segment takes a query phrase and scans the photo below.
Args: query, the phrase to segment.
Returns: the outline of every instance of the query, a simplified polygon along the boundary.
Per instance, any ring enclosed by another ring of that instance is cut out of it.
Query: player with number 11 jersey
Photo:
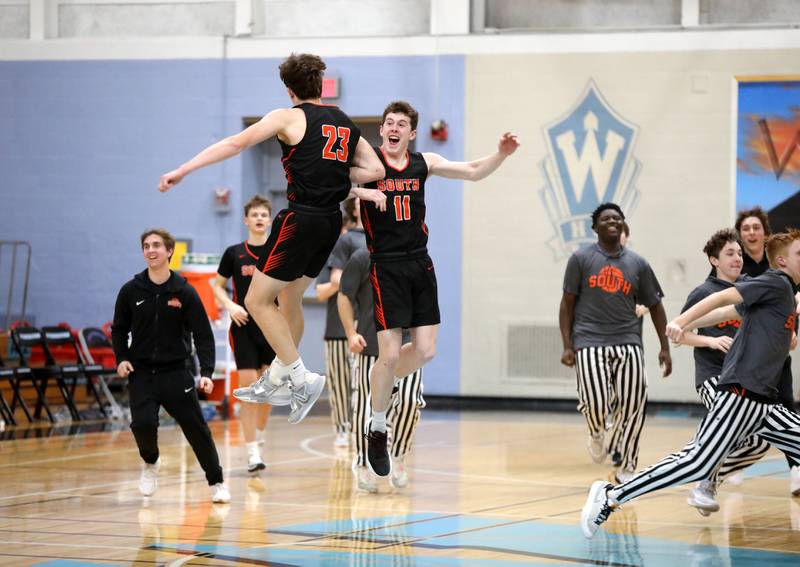
[[[365,185],[379,190],[387,197],[385,211],[380,211],[371,203],[361,201],[362,221],[371,255],[370,278],[372,286],[379,355],[370,375],[372,416],[367,439],[367,460],[372,471],[379,476],[388,476],[392,467],[387,448],[386,415],[396,378],[412,374],[433,358],[440,320],[437,285],[433,264],[427,252],[428,230],[425,221],[425,181],[431,175],[475,181],[485,178],[497,169],[519,146],[517,136],[509,132],[502,135],[496,151],[482,158],[468,162],[451,162],[436,153],[414,153],[408,151],[409,142],[416,138],[418,112],[404,100],[389,103],[384,111],[380,131],[383,143],[375,150],[386,171],[384,178]],[[402,345],[402,331],[409,328],[412,342]]]

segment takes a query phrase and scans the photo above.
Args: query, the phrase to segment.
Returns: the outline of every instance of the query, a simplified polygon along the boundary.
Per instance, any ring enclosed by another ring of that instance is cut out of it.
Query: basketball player
[[[740,325],[739,316],[715,325],[698,329],[698,333],[684,333],[681,342],[694,347],[695,373],[695,386],[703,404],[710,410],[717,391],[716,386],[722,372],[724,360]],[[738,233],[731,229],[723,229],[713,234],[703,249],[713,270],[705,281],[690,292],[682,312],[687,310],[709,295],[733,287],[735,282],[739,281],[743,263],[741,246]],[[693,490],[687,502],[705,516],[720,509],[715,497],[718,483],[730,475],[751,465],[764,456],[769,449],[769,443],[754,435],[743,441],[741,445],[733,450],[712,478],[701,481]]]
[[[117,375],[128,380],[131,415],[130,427],[144,463],[138,487],[143,496],[149,497],[156,492],[160,458],[157,440],[159,407],[163,407],[178,423],[204,471],[208,483],[212,488],[212,502],[223,503],[230,502],[230,494],[223,482],[223,472],[213,438],[202,414],[196,391],[194,377],[188,366],[193,338],[200,364],[200,379],[198,387],[208,394],[213,390],[212,375],[215,363],[215,345],[207,314],[195,289],[181,276],[169,270],[169,261],[175,249],[175,240],[165,229],[148,229],[141,236],[140,241],[147,268],[122,286],[117,298],[112,329],[112,342],[118,366]]]
[[[685,311],[667,326],[667,335],[674,341],[680,341],[685,331],[737,318],[737,312],[742,315],[742,322],[726,357],[711,408],[700,424],[693,439],[679,452],[670,455],[617,486],[598,480],[592,485],[581,515],[581,528],[587,538],[592,537],[598,528],[618,506],[642,495],[672,486],[710,478],[733,449],[749,436],[758,435],[783,452],[793,466],[800,465],[800,417],[778,402],[778,386],[781,379],[781,369],[790,349],[797,312],[796,292],[800,277],[800,230],[773,235],[767,242],[767,253],[772,268],[760,276],[735,283],[732,287],[712,294]]]
[[[357,432],[365,432],[370,416],[370,385],[369,374],[378,357],[378,339],[375,326],[373,292],[370,280],[370,252],[365,248],[361,248],[352,255],[343,270],[337,302],[340,316],[346,333],[349,350],[355,354],[355,393],[353,407],[353,420]],[[387,417],[387,429],[391,434],[391,469],[390,484],[396,488],[405,488],[409,481],[405,465],[405,457],[410,449],[420,416],[420,411],[425,405],[422,384],[422,368],[398,381]],[[368,492],[377,492],[377,484],[374,476],[367,466],[367,454],[366,439],[362,433],[356,436],[357,455],[353,466],[358,488]]]
[[[327,299],[325,334],[324,340],[331,415],[336,434],[334,446],[338,448],[345,448],[349,446],[351,429],[351,401],[352,393],[349,351],[347,337],[340,318],[337,306],[337,295],[343,268],[356,249],[367,248],[364,232],[360,219],[358,199],[349,199],[344,203],[345,213],[352,225],[347,231],[340,236],[325,267],[320,275],[316,289],[318,299]]]
[[[291,408],[289,423],[297,423],[305,417],[323,390],[325,378],[307,370],[296,348],[303,333],[302,298],[307,287],[319,273],[339,236],[342,220],[339,204],[352,192],[385,208],[385,197],[380,192],[351,188],[351,183],[363,183],[383,177],[384,170],[355,124],[338,107],[321,104],[322,75],[326,66],[318,56],[306,54],[293,54],[280,65],[280,76],[287,88],[293,108],[274,110],[240,133],[209,146],[177,169],[162,176],[159,190],[167,191],[196,169],[233,157],[249,147],[275,136],[282,146],[289,206],[276,215],[266,246],[266,253],[260,258],[245,300],[247,309],[277,355],[267,372],[251,387],[238,389],[233,395],[244,401],[283,403],[288,397]],[[274,303],[279,296],[280,309]]]
[[[602,203],[592,213],[592,226],[598,237],[598,242],[580,249],[572,254],[567,264],[559,313],[559,321],[564,350],[561,359],[562,364],[576,368],[578,387],[578,409],[585,416],[589,429],[588,450],[595,463],[603,463],[609,449],[620,452],[620,464],[615,476],[621,481],[633,475],[638,461],[639,439],[644,422],[647,396],[647,384],[642,351],[642,327],[636,313],[636,304],[640,303],[649,309],[661,346],[658,358],[665,378],[671,373],[671,359],[665,331],[666,315],[661,301],[663,293],[654,273],[646,259],[619,244],[625,215],[615,203]],[[614,432],[609,448],[605,441],[606,427]],[[609,428],[606,421],[611,414],[614,422]]]
[[[248,236],[245,241],[227,248],[222,256],[217,272],[217,276],[212,288],[217,301],[225,307],[231,318],[229,339],[236,364],[240,386],[250,386],[269,365],[274,357],[274,353],[256,324],[250,317],[243,304],[259,257],[266,252],[267,231],[271,221],[271,202],[257,194],[244,207],[244,223],[248,230]],[[258,431],[263,435],[271,408],[269,404],[255,404],[246,402],[241,406],[240,417],[248,455],[248,472],[253,473],[266,468],[259,451]],[[233,300],[227,295],[226,288],[229,278],[233,278]]]
[[[739,211],[734,225],[742,240],[744,247],[744,260],[743,273],[752,277],[759,276],[769,268],[769,263],[765,249],[765,241],[772,233],[767,213],[760,206],[755,208]],[[779,401],[791,411],[796,411],[794,399],[792,370],[791,369],[791,358],[787,357],[781,372],[781,380],[779,386]],[[790,466],[790,492],[796,496],[800,495],[800,468]]]
[[[375,318],[378,331],[379,354],[370,377],[372,418],[368,435],[368,462],[374,473],[380,476],[389,476],[391,465],[387,445],[386,416],[397,377],[411,375],[434,357],[440,320],[436,278],[432,261],[427,252],[428,229],[425,223],[425,181],[429,176],[436,175],[449,178],[475,181],[485,178],[497,169],[519,146],[517,136],[508,132],[501,136],[497,151],[480,159],[468,162],[451,162],[436,153],[413,153],[408,151],[409,142],[416,137],[418,112],[404,100],[389,103],[384,111],[380,130],[382,145],[374,150],[385,167],[386,177],[368,185],[391,195],[385,211],[381,211],[373,204],[362,201],[361,212],[372,263],[370,271],[375,303]],[[402,346],[402,328],[410,328],[411,343]]]

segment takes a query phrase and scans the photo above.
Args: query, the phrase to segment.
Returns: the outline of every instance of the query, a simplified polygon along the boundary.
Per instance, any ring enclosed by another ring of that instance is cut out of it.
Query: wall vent
[[[562,350],[562,344],[559,326],[545,325],[510,323],[507,327],[506,372],[508,378],[532,378],[554,380],[565,380],[574,381],[575,377],[574,369],[563,366],[560,362]]]

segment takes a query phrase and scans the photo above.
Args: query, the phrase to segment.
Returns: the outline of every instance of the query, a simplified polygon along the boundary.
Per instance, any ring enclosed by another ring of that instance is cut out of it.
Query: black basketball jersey
[[[381,148],[374,148],[385,168],[386,175],[384,179],[367,184],[366,187],[380,190],[386,193],[387,201],[386,212],[381,212],[374,203],[361,201],[361,214],[370,253],[381,254],[407,253],[425,248],[428,240],[428,230],[425,224],[425,201],[424,196],[425,182],[428,175],[428,168],[422,153],[407,152],[405,166],[398,169],[388,164]]]
[[[257,246],[250,245],[246,241],[227,248],[221,258],[217,273],[224,277],[233,279],[233,301],[243,307],[244,301],[258,260],[266,251],[266,244]]]
[[[283,154],[282,161],[287,181],[287,197],[290,202],[308,206],[324,208],[335,207],[346,198],[352,186],[349,177],[349,173],[360,136],[360,129],[337,106],[303,103],[295,106],[304,112],[306,119],[306,131],[301,141],[293,146],[280,142]]]

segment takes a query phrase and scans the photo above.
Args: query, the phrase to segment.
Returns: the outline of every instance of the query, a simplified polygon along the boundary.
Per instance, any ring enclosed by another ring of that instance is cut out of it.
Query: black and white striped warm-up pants
[[[638,473],[629,481],[614,488],[613,495],[620,504],[653,491],[677,485],[712,478],[725,459],[746,439],[756,435],[785,453],[792,467],[800,464],[800,415],[793,413],[778,403],[768,404],[728,391],[718,391],[715,396],[711,408],[700,424],[693,439],[680,452],[669,455],[654,465]]]
[[[348,339],[325,339],[325,347],[326,369],[329,388],[329,400],[331,411],[331,417],[336,433],[349,433],[351,429],[351,382]]]
[[[769,451],[770,445],[767,441],[756,435],[746,438],[729,453],[713,478],[708,480],[721,481],[733,474],[748,467],[761,459]],[[697,390],[703,404],[710,412],[717,394],[717,385],[719,377],[715,376],[705,381]]]
[[[400,458],[409,452],[420,417],[420,410],[426,406],[423,396],[422,368],[403,378],[398,382],[387,412],[387,429],[389,436],[391,457]],[[366,436],[372,411],[370,397],[369,371],[377,360],[376,356],[357,354],[354,367],[354,373],[357,378],[357,383],[354,387],[353,420],[357,452],[356,456],[358,466],[366,466],[367,451]]]
[[[647,398],[647,383],[642,348],[637,345],[616,345],[610,346],[580,348],[576,353],[576,368],[578,392],[578,409],[585,417],[591,434],[596,436],[607,431],[607,418],[612,417],[611,436],[606,441],[606,447],[609,453],[618,451],[621,457],[621,469],[635,471],[638,461],[639,441],[644,423]]]

